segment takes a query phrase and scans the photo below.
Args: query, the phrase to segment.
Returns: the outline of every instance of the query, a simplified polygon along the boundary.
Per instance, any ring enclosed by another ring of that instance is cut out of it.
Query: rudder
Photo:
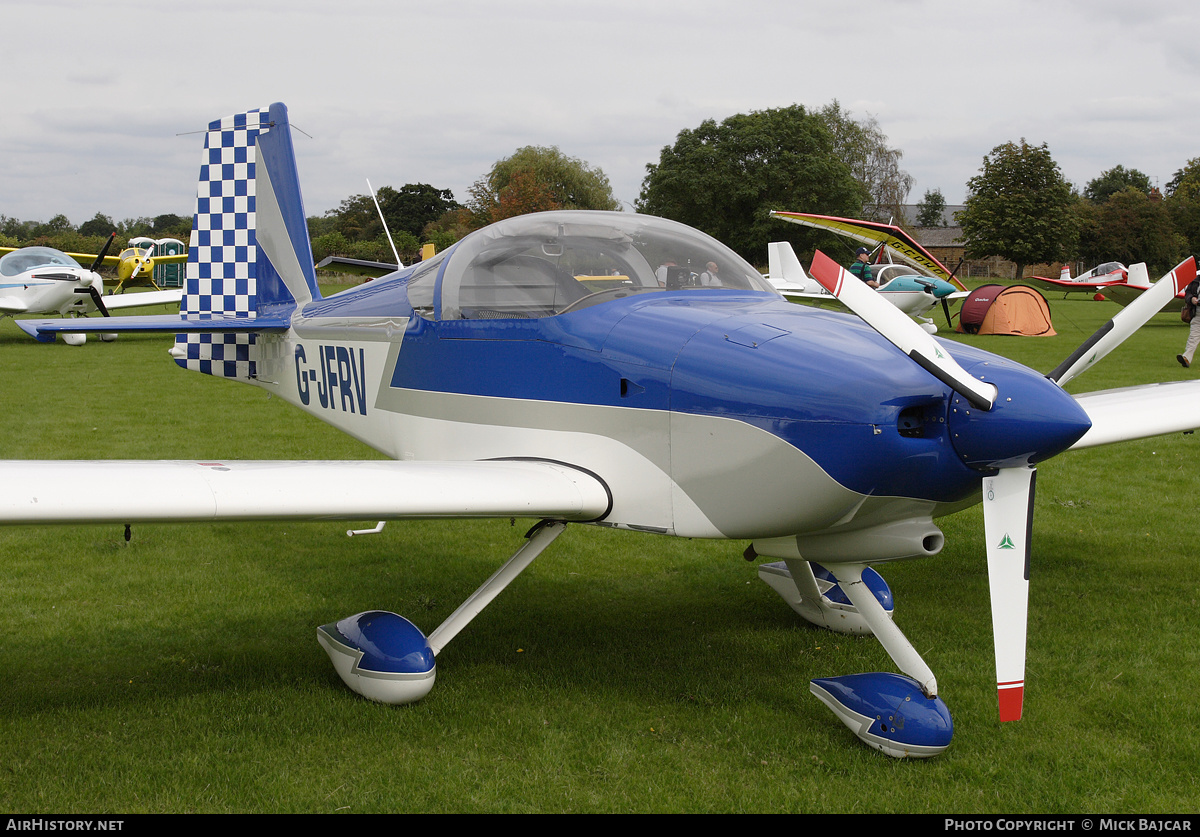
[[[204,146],[181,312],[185,319],[283,317],[308,301],[319,298],[286,108],[277,102],[269,107],[231,116],[209,123]],[[175,356],[180,367],[221,377],[250,381],[257,375],[251,349],[257,337],[253,332],[177,333]]]

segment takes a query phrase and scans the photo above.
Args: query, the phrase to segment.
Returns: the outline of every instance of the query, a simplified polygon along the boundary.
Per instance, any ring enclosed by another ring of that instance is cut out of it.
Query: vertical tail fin
[[[286,108],[281,102],[209,123],[204,145],[181,313],[187,319],[284,317],[297,307],[319,297]],[[215,328],[212,332],[177,334],[175,352],[179,366],[222,377],[250,380],[257,374],[251,349],[255,341],[254,333],[224,333]]]
[[[1131,286],[1141,288],[1149,288],[1151,284],[1146,263],[1137,263],[1129,265],[1127,269],[1127,283]]]
[[[789,242],[773,242],[768,244],[769,277],[779,290],[796,290],[812,293],[820,293],[821,289],[818,283],[808,277]]]

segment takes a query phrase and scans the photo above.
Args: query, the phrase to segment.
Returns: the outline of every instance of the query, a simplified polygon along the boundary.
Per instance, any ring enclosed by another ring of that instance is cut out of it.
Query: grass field
[[[687,541],[574,526],[438,657],[438,683],[427,699],[411,707],[384,707],[359,699],[342,686],[315,639],[316,626],[370,608],[396,610],[431,631],[515,549],[530,521],[391,523],[381,535],[347,539],[344,524],[137,525],[127,545],[120,527],[9,528],[0,533],[5,582],[0,589],[0,807],[11,812],[999,812],[1196,813],[1200,808],[1200,742],[1190,733],[1200,680],[1198,580],[1191,512],[1198,495],[1196,437],[1189,434],[1064,455],[1039,468],[1024,721],[1001,726],[997,718],[982,520],[978,507],[942,520],[948,543],[939,557],[883,568],[897,598],[896,619],[935,672],[957,728],[952,748],[933,760],[899,763],[863,746],[808,691],[809,678],[895,668],[876,641],[827,634],[802,624],[740,557],[746,543]],[[182,372],[167,357],[170,338],[124,336],[113,344],[39,345],[5,321],[0,327],[4,458],[356,458],[375,454],[257,389]],[[1162,315],[1070,388],[1079,391],[1190,377],[1175,361],[1187,333],[1175,315]],[[962,338],[1047,372],[1118,309],[1114,304],[1051,297],[1056,338]],[[78,484],[79,494],[105,492],[104,484]]]

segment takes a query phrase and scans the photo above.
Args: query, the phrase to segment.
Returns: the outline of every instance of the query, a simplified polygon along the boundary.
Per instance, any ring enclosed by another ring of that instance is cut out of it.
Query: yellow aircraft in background
[[[97,270],[100,265],[116,267],[117,281],[109,293],[118,294],[130,287],[147,286],[163,290],[154,280],[153,273],[155,265],[178,263],[187,263],[187,253],[154,255],[159,243],[147,238],[132,240],[130,246],[120,251],[119,255],[107,255],[108,248],[116,238],[116,233],[112,233],[109,240],[102,249],[100,254],[65,253],[78,262],[92,264],[92,270]],[[0,256],[20,248],[0,247]]]
[[[119,255],[105,258],[105,264],[115,264],[117,269],[117,282],[111,293],[122,293],[127,287],[142,286],[151,286],[158,290],[163,290],[153,279],[155,265],[178,263],[186,263],[187,253],[154,255],[158,243],[148,239],[135,239],[130,246],[122,250]]]

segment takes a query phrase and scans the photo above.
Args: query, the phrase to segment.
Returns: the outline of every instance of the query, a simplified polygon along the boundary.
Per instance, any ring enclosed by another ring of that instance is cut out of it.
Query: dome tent
[[[1026,336],[1054,336],[1049,307],[1041,293],[1030,287],[1021,285],[1007,286],[992,284],[982,286],[972,292],[963,301],[956,331],[961,333],[982,334],[1002,334]]]

